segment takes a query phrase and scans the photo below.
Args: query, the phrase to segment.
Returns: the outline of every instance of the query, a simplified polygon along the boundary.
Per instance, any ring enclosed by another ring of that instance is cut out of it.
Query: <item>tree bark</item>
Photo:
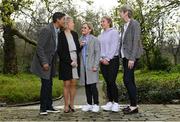
[[[37,44],[37,42],[31,39],[30,39],[24,35],[15,28],[12,28],[12,30],[13,34],[22,39],[26,42],[34,46],[38,45]]]
[[[146,58],[147,67],[150,71],[152,68],[152,66],[150,60],[149,51],[147,50],[145,50],[145,54]]]
[[[173,56],[174,58],[174,65],[177,65],[177,55],[174,54]]]
[[[11,26],[9,25],[5,25],[3,28],[4,32],[3,36],[4,40],[4,44],[3,48],[4,52],[4,58],[3,73],[6,74],[16,74],[18,73],[17,58],[16,51],[15,40],[13,36],[14,36],[12,30]]]

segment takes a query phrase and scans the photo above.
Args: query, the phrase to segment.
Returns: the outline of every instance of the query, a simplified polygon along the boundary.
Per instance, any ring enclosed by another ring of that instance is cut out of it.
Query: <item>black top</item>
[[[57,50],[59,57],[59,79],[62,80],[69,80],[73,79],[72,72],[72,67],[71,65],[72,61],[70,55],[69,48],[66,36],[65,35],[64,31],[61,31],[58,36],[58,46]],[[80,59],[79,55],[80,51],[81,51],[79,42],[78,35],[76,32],[72,31],[71,32],[72,36],[76,46],[77,60],[78,68],[77,66],[78,72],[78,76],[80,76]]]

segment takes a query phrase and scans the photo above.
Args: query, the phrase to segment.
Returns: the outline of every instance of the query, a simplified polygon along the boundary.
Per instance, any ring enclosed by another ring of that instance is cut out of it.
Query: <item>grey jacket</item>
[[[39,39],[38,42],[35,54],[33,58],[33,59],[30,70],[33,73],[37,75],[41,78],[46,79],[50,79],[50,75],[54,76],[55,74],[55,65],[56,57],[55,48],[56,44],[55,39],[56,39],[54,26],[53,27],[53,23],[50,23],[40,31]],[[50,70],[46,72],[45,71],[44,72],[42,67],[44,63],[45,64],[48,63],[50,67]]]
[[[94,72],[93,73],[92,68],[95,67],[98,69],[99,69],[100,52],[100,44],[99,40],[95,37],[96,36],[90,35],[90,39],[87,43],[87,56],[86,58],[87,64],[85,69],[84,67],[82,55],[81,53],[80,57],[81,61],[80,72],[80,84],[84,85],[85,83],[85,73],[86,71],[86,75],[87,81],[86,79],[87,84],[90,84],[97,83],[99,80],[98,74],[99,76],[98,72],[100,71]]]
[[[130,22],[128,27],[125,33],[124,38],[123,40],[121,36],[120,44],[120,54],[121,56],[121,51],[122,45],[123,43],[123,50],[125,58],[127,58],[127,59],[135,61],[136,59],[140,58],[140,57],[143,53],[143,48],[142,46],[140,37],[141,33],[140,25],[137,21],[132,19]],[[123,35],[124,29],[122,26],[122,32],[121,34],[122,36],[122,33]]]

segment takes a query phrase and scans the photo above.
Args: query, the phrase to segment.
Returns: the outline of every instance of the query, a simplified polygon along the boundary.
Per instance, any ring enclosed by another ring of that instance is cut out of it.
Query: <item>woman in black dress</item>
[[[79,69],[80,63],[79,53],[80,51],[80,45],[78,39],[78,35],[77,33],[73,31],[74,27],[74,23],[72,18],[68,16],[66,16],[65,19],[65,30],[60,32],[59,36],[58,37],[58,52],[60,64],[59,67],[59,79],[64,81],[64,100],[65,104],[64,108],[64,112],[67,113],[71,111],[74,112],[74,100],[76,92],[76,80],[79,79],[80,67]],[[70,99],[70,104],[69,101],[69,97]]]

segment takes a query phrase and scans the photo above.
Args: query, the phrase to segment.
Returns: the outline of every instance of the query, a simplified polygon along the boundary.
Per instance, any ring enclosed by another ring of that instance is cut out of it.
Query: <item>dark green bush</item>
[[[151,68],[153,68],[149,70],[158,70],[169,71],[171,67],[172,64],[171,63],[167,57],[163,57],[160,51],[160,49],[156,48],[158,49],[155,49],[151,59],[150,58],[151,64]]]
[[[180,64],[178,64],[176,65],[171,68],[171,72],[179,72],[180,74]]]
[[[170,73],[162,71],[141,71],[139,70],[135,72],[137,88],[138,92],[137,98],[138,96],[138,102],[141,103],[164,103],[162,104],[168,103],[172,103],[173,100],[180,100],[180,73],[178,72],[170,72]],[[122,72],[118,74],[117,81],[119,92],[120,103],[121,102],[128,102],[128,95],[126,89],[122,80]],[[100,79],[103,80],[102,75]],[[105,89],[105,84],[104,86],[104,91]]]

